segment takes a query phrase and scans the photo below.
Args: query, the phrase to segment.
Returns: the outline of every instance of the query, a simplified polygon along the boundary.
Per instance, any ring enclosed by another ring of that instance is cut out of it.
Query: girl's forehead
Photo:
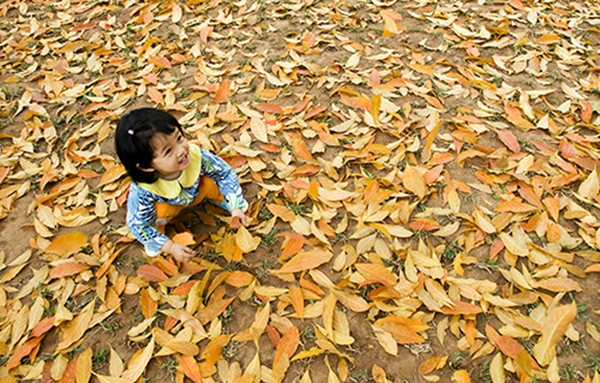
[[[157,132],[152,138],[150,142],[151,146],[154,148],[158,148],[162,146],[167,144],[175,138],[178,134],[179,133],[177,129],[176,129],[171,133],[167,133]]]

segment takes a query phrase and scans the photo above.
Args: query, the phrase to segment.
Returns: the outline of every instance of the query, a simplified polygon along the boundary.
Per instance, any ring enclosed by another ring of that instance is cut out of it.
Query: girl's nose
[[[180,147],[178,149],[178,157],[180,158],[184,157],[187,153],[188,150],[187,145],[180,145]]]

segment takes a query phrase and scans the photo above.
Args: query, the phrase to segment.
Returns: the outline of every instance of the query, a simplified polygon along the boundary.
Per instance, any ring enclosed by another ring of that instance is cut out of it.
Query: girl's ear
[[[155,169],[151,168],[144,168],[139,165],[141,164],[136,164],[136,167],[142,171],[147,173],[151,173],[155,171]]]

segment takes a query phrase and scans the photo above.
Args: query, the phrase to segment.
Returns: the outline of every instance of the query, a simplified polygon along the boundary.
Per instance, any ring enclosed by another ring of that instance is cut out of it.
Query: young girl
[[[167,112],[151,108],[140,108],[132,111],[119,120],[115,138],[117,154],[132,180],[127,203],[127,225],[135,237],[144,245],[146,253],[151,257],[158,255],[161,251],[172,255],[179,262],[186,262],[196,255],[195,251],[186,246],[175,243],[159,230],[185,207],[200,203],[203,199],[208,199],[230,212],[232,217],[232,224],[246,224],[246,212],[248,204],[243,197],[241,187],[235,171],[219,157],[188,142],[183,135],[183,131],[177,120]]]

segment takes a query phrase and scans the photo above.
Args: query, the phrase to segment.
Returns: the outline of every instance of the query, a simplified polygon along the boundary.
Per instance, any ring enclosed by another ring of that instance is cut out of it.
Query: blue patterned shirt
[[[146,253],[150,256],[155,256],[159,254],[160,250],[169,238],[157,230],[155,202],[165,202],[171,205],[189,206],[198,194],[201,176],[208,176],[215,182],[221,193],[226,198],[217,204],[228,211],[239,209],[244,211],[248,210],[248,204],[243,196],[241,186],[235,170],[223,160],[214,154],[190,143],[190,160],[195,162],[189,165],[178,179],[173,181],[159,180],[152,184],[139,184],[132,181],[129,192],[127,204],[127,226],[132,233],[144,246]]]

